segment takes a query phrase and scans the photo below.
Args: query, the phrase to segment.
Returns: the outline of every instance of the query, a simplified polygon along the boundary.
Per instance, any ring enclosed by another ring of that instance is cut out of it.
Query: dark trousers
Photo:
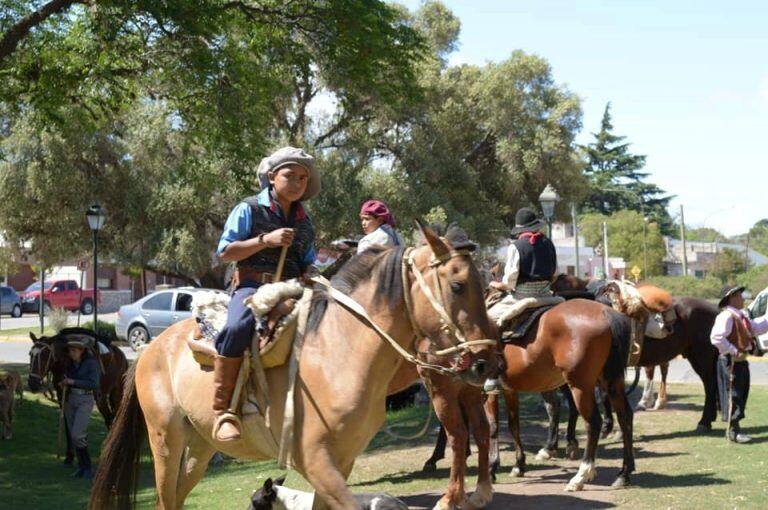
[[[256,325],[252,310],[243,303],[245,299],[255,293],[257,288],[262,284],[244,280],[233,293],[228,309],[227,321],[216,340],[216,350],[221,356],[232,357],[241,357],[252,341]]]
[[[733,381],[731,390],[730,401],[732,405],[731,422],[734,428],[738,428],[738,422],[745,417],[745,410],[749,393],[750,381],[750,376],[749,365],[747,361],[740,361],[734,363],[730,355],[719,355],[717,365],[717,373],[719,389],[722,421],[728,421],[729,389],[731,387],[730,378],[730,372],[731,364],[733,364]]]

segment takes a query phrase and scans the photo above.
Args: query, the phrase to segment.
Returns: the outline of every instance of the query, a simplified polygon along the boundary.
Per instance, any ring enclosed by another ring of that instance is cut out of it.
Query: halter
[[[52,388],[53,384],[52,380],[53,376],[51,368],[56,359],[55,350],[51,344],[38,341],[33,344],[30,354],[32,358],[30,365],[30,373],[27,377],[40,380],[43,393],[50,401],[57,402]],[[39,360],[39,356],[46,350],[50,351],[47,361],[43,370],[38,373],[32,371],[35,365],[35,361]]]
[[[430,259],[429,266],[433,271],[434,280],[438,291],[439,300],[435,298],[421,271],[415,264],[413,249],[409,247],[404,254],[402,268],[403,290],[406,311],[414,333],[414,339],[427,337],[421,328],[417,325],[413,315],[413,307],[408,282],[408,273],[412,272],[418,285],[440,318],[441,330],[452,338],[454,346],[446,349],[432,351],[433,345],[430,340],[431,354],[438,356],[457,354],[458,361],[474,346],[483,345],[496,346],[498,341],[491,339],[467,340],[460,328],[453,322],[448,314],[442,301],[442,290],[436,268],[454,257],[470,256],[470,252],[466,250],[452,250],[439,256],[434,256]],[[315,276],[311,280],[323,286],[332,297],[346,308],[353,312],[373,329],[397,351],[403,358],[419,367],[437,372],[443,375],[457,376],[460,371],[454,366],[448,367],[424,361],[415,356],[402,347],[387,333],[370,318],[364,308],[354,300],[331,285],[327,279],[321,276]]]

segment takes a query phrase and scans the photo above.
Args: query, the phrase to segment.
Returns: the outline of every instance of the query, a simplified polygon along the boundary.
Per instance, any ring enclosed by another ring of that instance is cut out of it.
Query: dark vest
[[[518,239],[514,241],[514,245],[517,249],[520,257],[520,264],[517,282],[518,284],[530,282],[547,281],[551,281],[557,270],[556,252],[553,243],[546,237],[542,236],[537,239],[535,244],[530,244],[529,238]]]
[[[304,255],[310,247],[314,245],[315,233],[311,221],[308,216],[298,220],[295,219],[295,210],[286,218],[282,218],[267,206],[259,205],[257,196],[252,196],[243,201],[250,206],[252,214],[252,224],[250,237],[254,238],[263,233],[267,233],[280,228],[294,228],[294,240],[288,250],[283,272],[283,279],[288,279],[300,276],[306,268],[303,259]],[[283,247],[276,248],[265,248],[245,259],[238,262],[237,266],[259,271],[275,273]]]

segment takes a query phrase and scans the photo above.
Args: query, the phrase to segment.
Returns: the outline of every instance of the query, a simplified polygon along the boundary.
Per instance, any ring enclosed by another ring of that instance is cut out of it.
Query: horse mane
[[[402,266],[405,247],[386,248],[379,246],[373,246],[362,253],[351,258],[338,272],[331,280],[332,286],[345,294],[349,295],[362,284],[375,278],[378,282],[374,298],[374,302],[379,305],[384,299],[391,308],[399,306],[403,298]],[[307,327],[308,332],[316,331],[326,311],[331,298],[321,286],[315,286],[312,298]]]

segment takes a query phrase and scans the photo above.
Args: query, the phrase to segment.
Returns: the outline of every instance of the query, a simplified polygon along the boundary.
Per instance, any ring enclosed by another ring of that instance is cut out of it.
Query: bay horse
[[[630,340],[631,327],[629,318],[600,303],[584,299],[576,298],[557,305],[544,313],[538,321],[538,328],[532,326],[521,343],[505,343],[503,347],[503,366],[501,376],[505,396],[511,404],[508,408],[510,424],[516,421],[516,395],[509,390],[537,392],[552,391],[567,383],[573,397],[575,408],[584,420],[588,439],[579,470],[566,486],[566,490],[574,491],[583,489],[584,484],[595,478],[595,457],[602,419],[598,410],[594,390],[601,382],[608,388],[608,395],[616,409],[623,434],[623,464],[612,486],[619,487],[627,485],[635,468],[632,447],[632,410],[624,393],[624,375]],[[492,403],[485,406],[491,422],[497,422],[498,408],[494,409]],[[516,446],[517,467],[524,472],[524,452]]]
[[[64,378],[65,371],[70,362],[66,346],[69,335],[85,335],[98,340],[98,336],[90,329],[74,327],[63,329],[55,335],[48,337],[36,337],[31,331],[29,335],[33,345],[29,353],[30,359],[27,386],[33,393],[43,390],[47,396],[61,407],[63,403],[63,389],[61,382]],[[124,376],[128,369],[128,362],[123,352],[117,346],[109,345],[109,354],[100,355],[100,365],[103,369],[100,375],[100,386],[96,399],[96,404],[108,430],[111,426],[121,401],[123,393]],[[67,446],[65,462],[70,463],[74,454],[70,441],[69,432],[66,436]],[[98,352],[97,345],[94,351]]]
[[[253,438],[253,418],[244,417],[242,439],[229,442],[216,442],[211,433],[215,420],[212,409],[214,373],[200,367],[185,342],[196,326],[194,318],[174,324],[147,346],[128,374],[128,387],[115,422],[105,442],[91,494],[89,509],[129,508],[134,504],[141,442],[148,436],[153,456],[158,509],[182,508],[185,498],[203,476],[210,458],[216,450],[233,457],[261,460],[275,457],[274,446]],[[357,504],[346,482],[356,459],[384,422],[387,387],[404,358],[369,326],[325,290],[315,288],[303,348],[300,353],[294,398],[293,437],[287,446],[294,467],[315,489],[315,508],[354,509]],[[374,248],[354,257],[332,280],[333,288],[357,302],[380,329],[412,355],[415,351],[414,338],[428,338],[429,350],[456,349],[459,353],[452,361],[455,374],[469,384],[480,386],[497,362],[493,326],[487,316],[479,274],[468,251],[458,249],[420,225],[428,245],[410,250]],[[281,437],[288,384],[289,365],[266,369],[270,404],[266,412],[274,437]],[[482,481],[464,508],[482,508],[492,499],[491,481]],[[431,287],[426,283],[425,274],[433,281]]]

